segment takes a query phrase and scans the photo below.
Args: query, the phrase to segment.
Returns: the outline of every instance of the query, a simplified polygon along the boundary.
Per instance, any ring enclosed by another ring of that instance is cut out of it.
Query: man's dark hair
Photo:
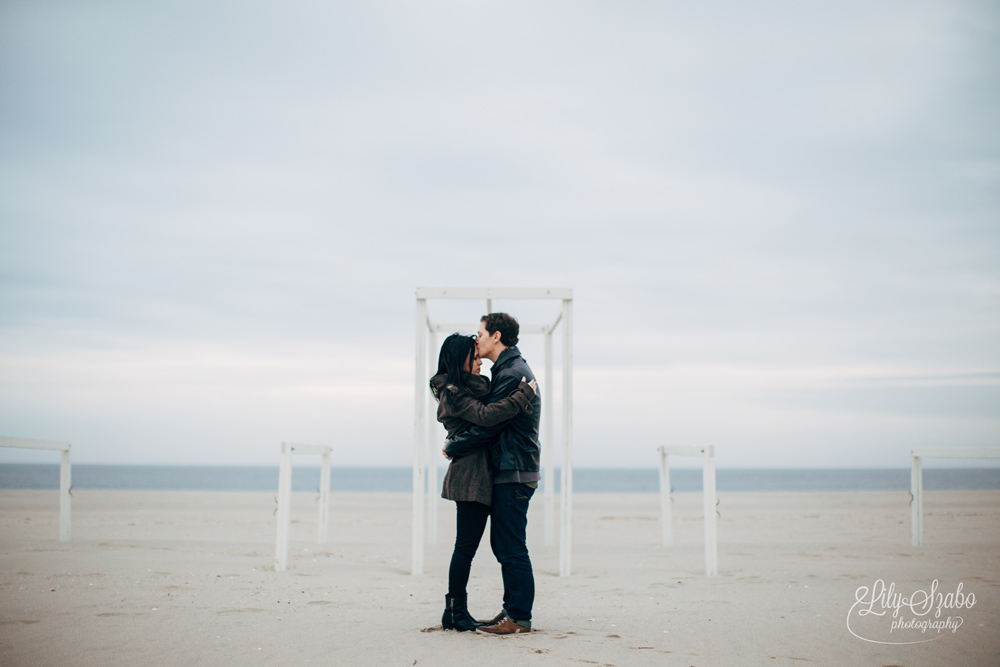
[[[491,335],[499,330],[501,337],[500,341],[503,345],[509,347],[514,346],[518,343],[519,325],[516,319],[508,314],[504,313],[492,313],[482,316],[481,321],[484,323],[486,331]]]

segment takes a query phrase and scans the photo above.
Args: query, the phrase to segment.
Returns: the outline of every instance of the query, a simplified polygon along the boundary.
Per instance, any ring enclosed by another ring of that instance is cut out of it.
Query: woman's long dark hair
[[[476,345],[475,337],[454,333],[446,338],[443,342],[439,356],[439,363],[436,375],[446,374],[449,383],[461,388],[465,386],[464,375],[470,371],[463,371],[463,367],[468,360],[471,369],[471,362],[475,355]]]

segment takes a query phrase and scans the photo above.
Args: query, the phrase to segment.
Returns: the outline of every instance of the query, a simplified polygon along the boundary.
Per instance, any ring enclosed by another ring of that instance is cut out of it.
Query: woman
[[[523,381],[511,395],[494,403],[484,404],[490,393],[490,381],[479,375],[481,361],[477,352],[475,338],[455,333],[446,339],[441,348],[437,373],[430,380],[431,389],[439,404],[437,418],[445,427],[450,438],[474,424],[489,427],[509,420],[521,410],[531,411],[531,402],[536,392],[536,383]],[[446,597],[446,608],[442,620],[442,628],[468,632],[484,624],[477,621],[468,613],[466,588],[473,558],[481,540],[490,511],[492,492],[492,476],[486,447],[472,454],[452,461],[444,478],[442,497],[456,501],[457,509],[456,540],[449,571],[449,591]]]

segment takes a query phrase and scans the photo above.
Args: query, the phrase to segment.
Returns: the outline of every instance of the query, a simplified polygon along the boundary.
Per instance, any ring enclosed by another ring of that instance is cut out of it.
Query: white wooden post
[[[923,525],[922,516],[923,499],[922,468],[922,458],[980,459],[991,459],[1000,458],[1000,448],[930,448],[912,450],[911,477],[911,493],[913,497],[911,511],[912,543],[913,547],[922,547],[923,543],[922,534]]]
[[[68,542],[71,538],[71,442],[54,441],[30,438],[24,438],[0,436],[0,447],[57,451],[61,452],[60,463],[59,524],[59,541]]]
[[[668,459],[668,455],[665,448],[661,447],[657,449],[660,453],[659,470],[662,532],[662,540],[663,546],[669,547],[673,545],[672,530],[671,492]]]
[[[61,451],[60,464],[60,521],[59,538],[61,542],[68,542],[71,538],[71,457],[69,445],[67,448]]]
[[[424,392],[426,396],[426,416],[428,428],[427,481],[427,498],[426,502],[427,520],[427,542],[432,545],[437,544],[439,491],[438,476],[438,462],[442,460],[441,449],[443,445],[443,438],[439,438],[438,423],[436,419],[436,402],[433,396],[425,384]],[[433,331],[428,331],[428,381],[435,372],[436,368],[437,336]]]
[[[553,333],[551,328],[544,333],[544,383],[542,388],[543,398],[541,405],[543,425],[542,458],[544,494],[544,546],[552,546],[554,538],[554,488],[553,460],[552,451],[554,447],[554,423],[555,419],[553,397]]]
[[[275,572],[285,571],[287,567],[288,555],[288,536],[290,516],[292,458],[292,448],[290,443],[282,443],[279,472],[279,479],[277,503],[277,524]]]
[[[322,544],[326,542],[328,538],[329,508],[330,474],[331,452],[328,448],[322,455],[320,490],[320,497],[318,543]]]
[[[425,405],[425,394],[427,390],[426,365],[426,350],[427,312],[426,299],[417,298],[416,303],[416,351],[415,360],[414,461],[413,469],[411,563],[411,574],[418,575],[423,574],[424,560],[424,537],[425,509],[424,504],[426,484],[425,475],[426,466],[425,455],[426,451],[424,418],[426,414]]]
[[[699,447],[665,446],[659,448],[660,460],[661,516],[663,528],[663,546],[673,546],[672,527],[672,509],[670,505],[670,483],[668,455],[697,456],[702,459],[703,483],[703,502],[706,575],[713,576],[718,575],[716,503],[716,480],[714,454],[714,446]]]
[[[912,493],[911,516],[912,546],[917,547],[922,547],[922,458],[913,454],[911,468],[911,495]]]
[[[572,524],[572,496],[573,480],[572,455],[572,299],[564,299],[562,313],[563,337],[563,385],[562,389],[563,397],[562,413],[563,421],[563,459],[561,473],[561,509],[560,576],[571,576]]]
[[[703,462],[704,529],[706,576],[714,576],[718,574],[717,554],[716,479],[714,453],[714,446],[705,447]]]

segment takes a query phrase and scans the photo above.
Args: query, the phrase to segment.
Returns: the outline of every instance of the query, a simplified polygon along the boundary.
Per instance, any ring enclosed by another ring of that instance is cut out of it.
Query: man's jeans
[[[493,485],[490,543],[494,554],[500,564],[504,586],[503,607],[510,619],[530,626],[534,593],[534,583],[532,569],[526,545],[527,508],[535,489],[522,483],[503,483]]]

